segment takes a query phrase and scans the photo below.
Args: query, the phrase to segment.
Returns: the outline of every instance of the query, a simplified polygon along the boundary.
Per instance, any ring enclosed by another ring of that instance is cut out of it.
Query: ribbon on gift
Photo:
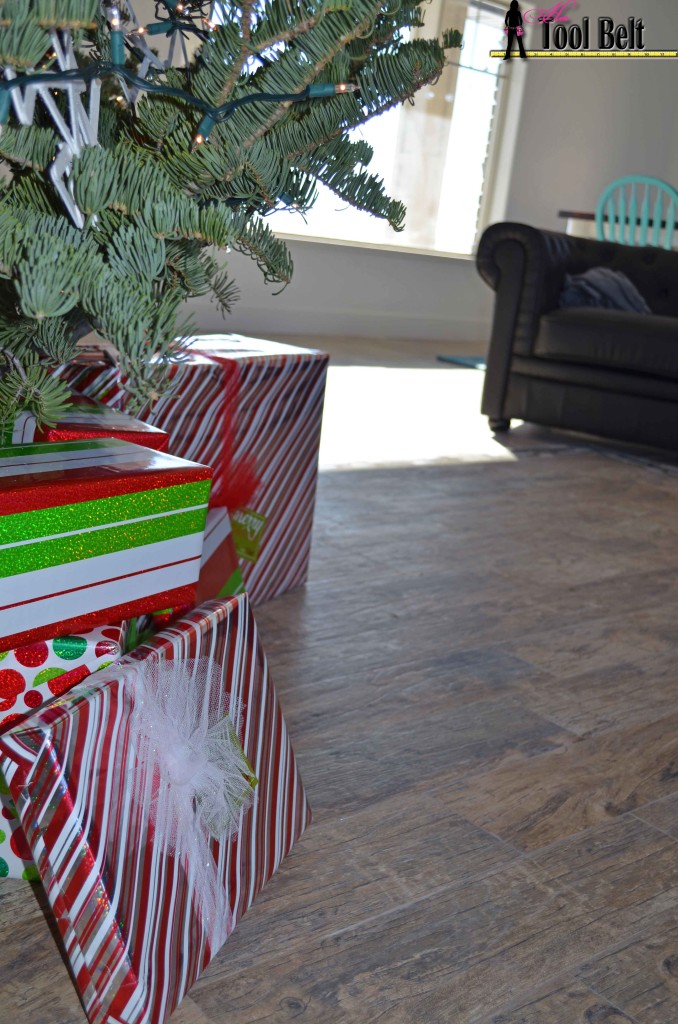
[[[241,367],[237,360],[219,355],[211,351],[206,358],[224,368],[224,383],[220,415],[213,429],[219,434],[220,446],[219,466],[212,466],[214,473],[209,508],[227,507],[231,513],[236,509],[249,506],[261,485],[261,480],[254,457],[243,453],[238,459],[235,455],[241,380]],[[98,400],[125,411],[131,398],[125,391],[126,378],[121,375],[119,368],[119,352],[110,342],[97,341],[93,344],[91,334],[79,344],[76,362],[85,368],[89,366],[106,380],[106,393],[97,393]],[[153,424],[153,403],[148,403],[138,413],[139,419]],[[170,395],[179,363],[170,368]],[[88,382],[80,380],[79,386],[86,390]],[[171,426],[163,420],[165,430],[171,433]]]
[[[167,661],[145,660],[134,667],[132,686],[133,708],[130,725],[130,739],[134,753],[131,788],[133,807],[148,823],[154,844],[160,844],[182,864],[211,949],[217,951],[230,933],[232,921],[226,880],[221,877],[212,842],[226,843],[237,831],[244,809],[250,805],[256,781],[237,736],[241,710],[237,705],[224,706],[221,670],[208,659]]]
[[[231,512],[239,508],[248,506],[261,485],[261,480],[258,474],[255,459],[250,455],[242,455],[237,460],[235,455],[237,426],[237,418],[240,396],[240,366],[236,360],[220,357],[210,351],[209,358],[213,361],[219,363],[226,372],[221,420],[221,467],[213,467],[215,472],[210,500],[210,508],[225,507]]]

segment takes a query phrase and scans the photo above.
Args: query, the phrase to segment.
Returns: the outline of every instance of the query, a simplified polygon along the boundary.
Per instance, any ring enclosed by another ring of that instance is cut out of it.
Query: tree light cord
[[[152,24],[137,18],[138,0],[1,1],[11,31],[5,33],[0,75],[0,126],[0,144],[11,201],[0,203],[1,292],[0,313],[0,423],[13,423],[18,412],[29,411],[42,426],[59,422],[71,400],[66,381],[51,375],[75,355],[78,338],[92,327],[115,342],[129,410],[143,408],[171,387],[170,368],[181,355],[185,328],[178,322],[186,299],[210,293],[225,314],[236,299],[235,283],[218,255],[235,249],[254,259],[268,282],[288,283],[293,272],[291,254],[264,219],[272,207],[310,209],[321,181],[350,204],[401,228],[405,206],[388,196],[380,179],[367,171],[372,149],[349,138],[350,129],[411,96],[441,73],[446,49],[461,46],[461,33],[448,31],[439,39],[405,39],[398,34],[418,26],[424,0],[357,0],[313,7],[319,18],[306,18],[307,6],[264,2],[239,8],[233,0],[157,0]],[[244,144],[197,165],[191,151],[227,120],[232,138]],[[386,5],[394,24],[389,38],[364,37],[364,21]],[[339,66],[361,87],[356,103],[311,105],[314,100],[357,91],[358,85],[326,81]],[[284,49],[288,55],[282,80],[259,79],[258,64],[271,68]],[[314,32],[324,10],[355,11],[349,29],[343,19],[326,19],[321,33]],[[310,116],[296,117],[290,112],[302,101],[309,101]],[[158,36],[168,39],[161,57],[151,46]],[[102,84],[110,102],[102,123]],[[189,31],[200,45],[190,54]],[[2,355],[2,347],[10,349],[15,362]],[[142,130],[129,131],[137,119]]]
[[[330,83],[318,83],[307,86],[301,93],[266,93],[250,94],[214,107],[199,98],[179,89],[142,79],[125,67],[108,62],[95,62],[82,69],[71,69],[58,72],[42,72],[21,75],[8,80],[0,81],[0,92],[10,93],[13,89],[27,86],[68,84],[75,81],[84,82],[111,76],[117,76],[145,91],[156,93],[181,100],[203,112],[214,124],[227,119],[238,107],[259,102],[298,102],[309,99],[326,97],[334,94],[355,91],[356,85],[344,83],[337,85]]]

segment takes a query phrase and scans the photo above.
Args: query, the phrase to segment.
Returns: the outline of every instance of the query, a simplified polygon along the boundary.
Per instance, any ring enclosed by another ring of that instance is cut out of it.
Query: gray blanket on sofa
[[[624,273],[600,266],[592,268],[579,275],[566,275],[564,287],[559,298],[560,308],[577,307],[598,307],[647,314],[651,314],[651,310],[638,290]]]

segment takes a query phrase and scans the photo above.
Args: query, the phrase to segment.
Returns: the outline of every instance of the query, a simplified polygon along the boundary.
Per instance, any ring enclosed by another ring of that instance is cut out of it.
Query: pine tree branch
[[[301,80],[299,91],[318,79],[318,76],[324,69],[346,46],[369,22],[365,19],[352,30],[342,35],[331,50],[322,58],[317,61]],[[280,104],[264,122],[241,143],[242,150],[247,150],[260,138],[266,134],[279,120],[287,114],[290,106],[289,101]]]
[[[292,27],[275,35],[271,35],[261,40],[256,40],[256,52],[260,54],[279,46],[290,43],[302,36],[317,25],[320,19],[321,16],[312,16]]]
[[[251,53],[250,40],[251,40],[252,18],[255,0],[241,0],[241,7],[240,28],[242,42],[238,53],[233,63],[232,68],[219,95],[219,105],[230,100],[236,84],[242,73],[247,60]]]
[[[0,368],[0,420],[25,407],[45,420],[61,408],[64,393],[50,388],[38,360],[48,365],[70,358],[80,324],[85,321],[116,344],[134,406],[144,408],[167,386],[170,363],[181,356],[179,306],[189,296],[210,294],[225,312],[237,297],[233,282],[217,262],[214,251],[234,248],[254,258],[268,282],[288,283],[293,269],[289,252],[261,216],[283,203],[303,210],[311,208],[321,181],[347,202],[389,222],[397,230],[403,225],[404,207],[387,195],[380,179],[367,171],[372,148],[350,139],[349,130],[412,97],[423,84],[436,80],[445,62],[439,42],[407,39],[408,30],[421,26],[423,0],[402,0],[394,9],[383,11],[380,0],[248,0],[223,7],[225,23],[206,38],[203,27],[196,34],[205,42],[183,69],[154,67],[152,82],[141,77],[145,51],[127,36],[126,64],[116,57],[109,20],[97,0],[0,0],[0,57],[9,69],[0,84],[0,118],[8,116],[0,137],[0,155],[11,177],[0,183],[0,341],[20,364]],[[86,145],[72,163],[69,188],[85,220],[83,229],[73,227],[47,172],[61,139],[54,131],[49,111],[38,97],[33,125],[19,125],[15,114],[25,96],[9,90],[60,82],[53,103],[67,117],[73,110],[68,82],[84,93],[97,76],[103,79],[97,146]],[[160,15],[163,24],[190,27],[205,10],[194,2],[180,15]],[[77,55],[77,66],[65,71],[47,51],[57,32],[64,50]],[[140,95],[133,107],[112,102],[121,86]],[[358,83],[360,94],[331,94],[340,82]],[[316,103],[310,85],[328,86],[329,92]],[[458,32],[443,35],[445,46],[460,45]],[[196,147],[196,132],[210,142]]]

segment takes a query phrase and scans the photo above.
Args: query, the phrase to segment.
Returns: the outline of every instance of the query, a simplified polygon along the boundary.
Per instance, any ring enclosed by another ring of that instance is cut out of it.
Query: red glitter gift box
[[[168,434],[157,428],[85,396],[73,394],[71,398],[72,404],[67,413],[53,426],[38,428],[35,416],[27,411],[19,414],[12,424],[7,425],[0,435],[0,441],[2,445],[42,442],[59,442],[107,437],[115,438],[163,452],[167,448]]]
[[[114,439],[95,439],[76,442],[18,445],[0,449],[0,650],[121,620],[159,608],[195,603],[211,477],[210,468]]]

